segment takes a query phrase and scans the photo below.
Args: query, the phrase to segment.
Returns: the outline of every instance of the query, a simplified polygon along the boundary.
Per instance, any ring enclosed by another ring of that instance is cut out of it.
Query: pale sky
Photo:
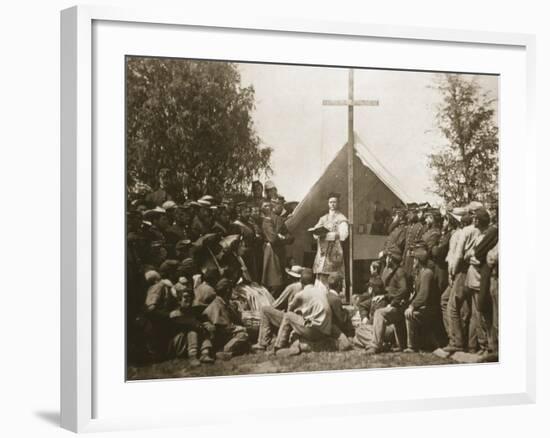
[[[347,107],[322,106],[323,99],[347,99],[348,87],[348,70],[336,68],[254,64],[239,64],[243,87],[251,84],[255,87],[256,107],[253,116],[256,129],[264,144],[273,147],[272,164],[274,172],[272,179],[287,200],[301,200],[316,181],[339,149],[347,140]],[[355,107],[355,131],[366,145],[395,177],[410,196],[419,202],[424,201],[437,202],[437,198],[425,190],[431,186],[430,174],[426,164],[428,154],[444,142],[435,125],[435,106],[439,98],[437,91],[429,88],[435,77],[434,73],[355,69],[355,99],[374,99],[379,101],[379,107]],[[479,76],[480,85],[496,97],[498,89],[498,78],[493,76]]]

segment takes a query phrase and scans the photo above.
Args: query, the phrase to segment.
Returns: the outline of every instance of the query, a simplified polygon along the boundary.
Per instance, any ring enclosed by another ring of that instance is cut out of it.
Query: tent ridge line
[[[362,140],[356,131],[355,134],[355,150],[356,154],[363,164],[371,170],[378,178],[384,182],[387,187],[391,190],[394,195],[403,201],[407,202],[411,202],[412,198],[401,186],[397,181],[397,178],[393,174],[377,157]],[[381,175],[379,171],[368,164],[368,160],[363,160],[359,153],[356,145],[360,144],[370,156],[381,168],[381,170],[387,175]]]

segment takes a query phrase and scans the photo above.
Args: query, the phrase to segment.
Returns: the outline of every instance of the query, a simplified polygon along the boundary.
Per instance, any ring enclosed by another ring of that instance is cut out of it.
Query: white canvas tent
[[[373,218],[374,203],[378,201],[381,206],[389,210],[394,206],[403,204],[411,201],[410,197],[391,173],[383,164],[356,135],[355,140],[355,153],[353,166],[354,184],[354,216],[352,220],[354,235],[354,260],[371,260],[376,258],[383,245],[386,237],[371,235],[369,233]],[[327,195],[331,192],[340,192],[340,211],[348,217],[348,195],[347,156],[346,145],[343,145],[336,155],[304,198],[298,205],[286,223],[290,231],[295,236],[295,241],[289,251],[296,263],[310,265],[315,249],[315,243],[307,229],[315,224],[320,217],[327,212]]]

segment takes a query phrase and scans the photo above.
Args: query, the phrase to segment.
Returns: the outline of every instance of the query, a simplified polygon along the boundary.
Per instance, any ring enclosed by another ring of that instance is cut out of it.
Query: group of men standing
[[[494,206],[488,209],[478,202],[472,202],[465,207],[437,210],[413,207],[394,215],[380,261],[373,263],[367,293],[357,298],[357,305],[361,314],[363,324],[357,329],[355,339],[357,344],[365,346],[369,353],[377,353],[389,349],[409,351],[416,351],[421,348],[432,349],[440,347],[449,354],[461,351],[476,353],[488,360],[494,360],[498,355],[498,209]]]

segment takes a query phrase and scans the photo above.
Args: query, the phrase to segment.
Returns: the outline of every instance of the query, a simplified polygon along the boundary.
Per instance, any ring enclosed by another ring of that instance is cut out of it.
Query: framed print
[[[335,415],[411,409],[452,407],[533,402],[534,398],[534,277],[526,257],[534,237],[518,237],[521,205],[534,204],[533,79],[533,36],[287,20],[226,21],[222,18],[93,7],[76,7],[62,11],[62,426],[77,431],[201,424],[215,412],[220,423],[236,416],[262,418],[275,410],[285,415]],[[290,388],[309,397],[288,398]]]

